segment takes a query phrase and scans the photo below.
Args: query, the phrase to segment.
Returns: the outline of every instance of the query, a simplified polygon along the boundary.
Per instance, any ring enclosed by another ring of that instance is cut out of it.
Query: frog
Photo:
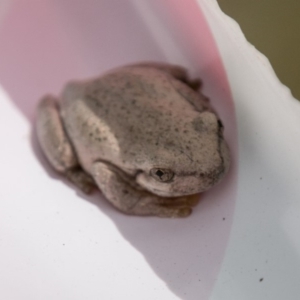
[[[74,80],[67,83],[59,97],[48,94],[41,98],[37,108],[36,121],[36,131],[39,144],[50,165],[84,193],[89,194],[96,189],[100,190],[105,198],[118,210],[129,215],[177,218],[189,216],[199,201],[200,195],[220,182],[228,172],[230,164],[229,148],[224,138],[224,126],[209,100],[201,91],[202,81],[198,79],[191,79],[186,68],[174,64],[151,62],[142,62],[114,68],[99,76],[84,80]]]

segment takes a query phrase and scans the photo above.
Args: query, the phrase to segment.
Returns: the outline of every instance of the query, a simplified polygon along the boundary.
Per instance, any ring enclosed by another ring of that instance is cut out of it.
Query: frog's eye
[[[156,168],[150,170],[150,175],[156,179],[157,181],[162,182],[167,182],[171,181],[171,180],[174,176],[174,172],[168,169]]]

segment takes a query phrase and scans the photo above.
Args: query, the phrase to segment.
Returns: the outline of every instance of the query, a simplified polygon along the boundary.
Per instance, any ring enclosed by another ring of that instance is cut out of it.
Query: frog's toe
[[[180,208],[189,207],[193,207],[197,205],[200,199],[199,193],[194,195],[186,196],[182,197],[172,198],[159,198],[158,202],[161,206],[168,207],[175,207]]]
[[[184,218],[182,217],[187,217],[192,213],[192,209],[190,207],[186,207],[186,208],[179,209],[177,213],[177,217],[180,217]]]
[[[199,199],[199,195],[191,195],[193,196],[189,196],[174,198],[159,198],[158,201],[158,207],[156,215],[160,217],[179,218],[188,217],[192,212],[192,207],[196,205],[198,203]]]
[[[153,211],[153,215],[164,218],[182,218],[187,217],[192,213],[192,209],[189,207],[176,208],[164,207],[160,207],[155,211]]]
[[[195,207],[199,202],[201,197],[200,198],[200,194],[196,194],[188,196],[187,195],[186,200],[187,206],[191,207]]]

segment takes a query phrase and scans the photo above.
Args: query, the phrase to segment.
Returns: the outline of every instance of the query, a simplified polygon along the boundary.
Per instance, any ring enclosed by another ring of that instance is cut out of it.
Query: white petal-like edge
[[[267,58],[254,48],[245,38],[238,24],[222,12],[215,0],[198,0],[201,6],[216,40],[228,77],[234,101],[237,121],[239,158],[238,167],[238,183],[237,198],[233,222],[229,241],[221,270],[212,294],[211,299],[215,300],[240,299],[246,300],[261,299],[265,300],[284,299],[298,299],[300,292],[300,241],[299,237],[300,227],[300,103],[293,98],[288,88],[280,83]]]

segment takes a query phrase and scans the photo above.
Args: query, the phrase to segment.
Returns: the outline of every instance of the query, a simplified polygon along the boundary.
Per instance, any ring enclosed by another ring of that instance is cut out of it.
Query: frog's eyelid
[[[160,182],[164,182],[165,183],[169,182],[173,179],[175,174],[172,170],[163,168],[154,168],[150,170],[150,176],[151,176]],[[165,174],[167,178],[165,180],[163,177]]]

